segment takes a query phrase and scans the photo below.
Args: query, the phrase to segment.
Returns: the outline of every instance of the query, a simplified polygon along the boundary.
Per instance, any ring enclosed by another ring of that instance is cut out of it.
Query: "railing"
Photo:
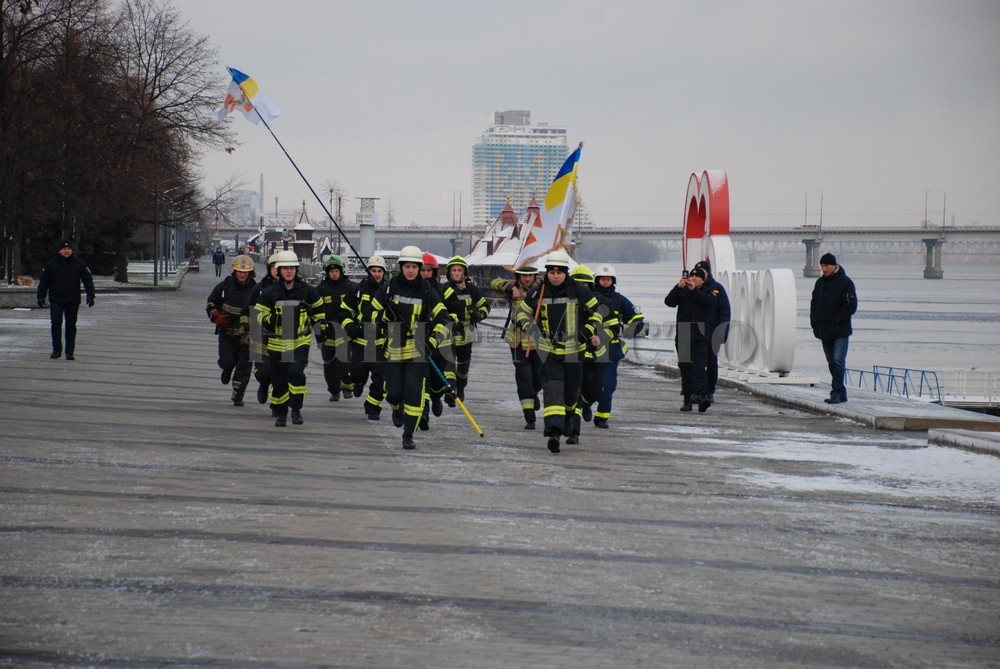
[[[849,368],[845,370],[845,384],[857,388],[885,394],[917,399],[942,404],[943,400],[937,372],[875,365],[870,371]]]

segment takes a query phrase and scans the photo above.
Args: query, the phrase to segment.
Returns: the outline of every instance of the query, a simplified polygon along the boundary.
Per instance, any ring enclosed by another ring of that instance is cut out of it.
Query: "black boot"
[[[269,389],[269,384],[263,384],[258,387],[257,392],[257,400],[259,404],[264,404],[268,401]]]
[[[418,426],[421,431],[425,431],[429,430],[429,408],[425,403],[422,414],[418,422]]]
[[[276,427],[286,427],[286,416],[280,413],[276,415],[275,422]]]
[[[593,417],[591,405],[586,403],[581,402],[581,414],[582,420],[586,422],[590,422]]]
[[[558,428],[552,428],[549,432],[547,444],[549,450],[553,453],[560,453],[560,442],[561,430]]]
[[[299,409],[291,408],[291,419],[293,424],[297,425],[301,425],[304,423],[303,418]]]
[[[443,412],[443,408],[440,396],[432,396],[431,401],[431,411],[435,417],[440,417]]]
[[[681,407],[680,411],[685,412],[689,412],[693,410],[693,407],[690,395],[685,395],[682,407]]]
[[[698,401],[698,411],[702,413],[706,412],[709,407],[711,406],[711,402],[708,398],[707,393],[703,392],[699,394]]]
[[[523,410],[525,421],[525,425],[524,429],[529,430],[534,430],[536,426],[536,415],[534,410],[528,409]]]
[[[415,450],[415,443],[413,440],[412,436],[405,436],[405,434],[402,438],[402,448],[405,450]]]
[[[594,426],[598,428],[607,429],[609,426],[607,418],[598,417],[593,420]]]
[[[229,369],[223,369],[220,377],[222,385],[228,385],[232,377],[233,369],[231,368]]]
[[[352,388],[346,388],[346,387],[342,389],[341,393],[344,399],[348,399],[354,396],[354,392]]]
[[[392,410],[392,421],[395,427],[403,427],[403,408],[401,404],[399,407]]]
[[[570,433],[566,440],[566,444],[579,444],[579,435],[576,433]]]
[[[334,402],[336,402],[340,400],[340,394],[337,392],[331,392],[329,396],[329,401]]]
[[[381,409],[366,402],[365,405],[365,412],[368,420],[373,421],[378,421],[380,418],[380,413]]]

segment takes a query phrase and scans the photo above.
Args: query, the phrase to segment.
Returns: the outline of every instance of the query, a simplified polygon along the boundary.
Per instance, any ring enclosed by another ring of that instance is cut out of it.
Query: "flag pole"
[[[257,107],[253,104],[253,110],[264,125],[329,219],[333,223],[342,239],[346,242],[354,256],[360,263],[367,275],[371,276],[367,263],[357,251],[332,214],[325,205],[287,150],[276,135]],[[456,401],[474,429],[480,437],[484,437],[484,433],[459,397],[455,389],[430,356],[425,356],[426,360],[437,375],[445,384],[446,392],[454,396]],[[391,310],[387,295],[382,285],[376,284],[379,291],[386,304],[386,308]],[[399,320],[412,337],[413,335],[407,322]],[[242,91],[242,84],[236,82]]]

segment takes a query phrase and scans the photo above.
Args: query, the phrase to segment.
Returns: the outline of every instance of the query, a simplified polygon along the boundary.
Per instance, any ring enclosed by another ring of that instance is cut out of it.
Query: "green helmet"
[[[332,254],[325,257],[323,263],[324,271],[329,272],[330,268],[334,266],[338,267],[343,272],[345,268],[345,263],[342,257],[338,255],[332,255]]]
[[[460,255],[456,255],[447,260],[447,268],[450,270],[451,267],[457,265],[462,267],[468,270],[468,264],[466,260]]]

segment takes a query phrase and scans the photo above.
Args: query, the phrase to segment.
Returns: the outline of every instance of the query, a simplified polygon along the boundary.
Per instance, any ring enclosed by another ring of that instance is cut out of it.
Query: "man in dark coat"
[[[709,340],[710,344],[707,354],[707,370],[708,402],[715,403],[714,396],[719,375],[718,354],[720,349],[727,339],[731,313],[731,305],[724,286],[715,279],[712,273],[710,261],[706,259],[699,262],[694,266],[703,268],[708,273],[708,278],[705,284],[707,288],[715,297],[715,304],[707,316],[706,325],[706,334]]]
[[[42,272],[37,289],[37,301],[39,307],[44,307],[48,295],[50,309],[52,352],[50,358],[58,359],[63,353],[62,331],[63,321],[65,321],[65,355],[67,360],[74,360],[77,316],[81,301],[80,294],[81,281],[86,292],[86,302],[90,308],[95,305],[95,289],[91,273],[84,261],[74,254],[70,241],[62,241],[57,255],[47,262]]]
[[[683,276],[664,299],[666,306],[676,308],[677,330],[675,338],[675,345],[682,382],[682,394],[684,399],[681,411],[692,412],[694,402],[698,403],[699,412],[705,412],[711,405],[708,395],[707,371],[709,343],[707,332],[707,317],[714,307],[715,295],[707,289],[708,272],[702,267],[695,266],[688,276]]]
[[[815,337],[821,341],[832,378],[831,396],[824,401],[830,404],[836,404],[847,401],[847,393],[844,379],[849,338],[852,333],[851,317],[857,311],[857,296],[855,286],[833,254],[825,253],[820,260],[822,275],[816,281],[812,295],[810,307],[810,322]]]

